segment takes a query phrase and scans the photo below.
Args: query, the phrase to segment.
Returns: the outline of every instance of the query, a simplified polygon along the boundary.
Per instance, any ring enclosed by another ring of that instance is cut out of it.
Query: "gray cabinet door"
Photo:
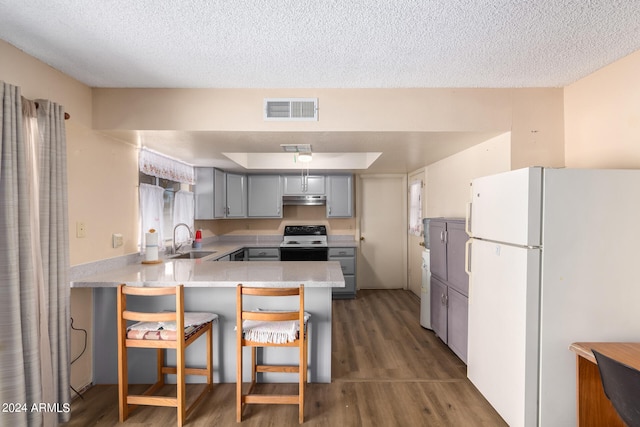
[[[467,363],[467,347],[468,325],[468,298],[449,286],[448,293],[447,333],[448,337],[447,342],[449,346],[454,352],[463,362]]]
[[[227,173],[226,176],[226,187],[227,209],[226,218],[242,218],[247,216],[247,198],[246,175],[239,174]]]
[[[447,307],[448,289],[447,285],[437,278],[432,276],[430,285],[431,287],[430,301],[431,315],[431,325],[435,334],[446,344],[448,339],[447,329],[448,325],[447,320]]]
[[[248,175],[248,216],[265,218],[269,217],[274,218],[282,218],[282,190],[281,177],[278,175]]]
[[[197,167],[195,171],[196,182],[194,187],[195,203],[195,220],[214,219],[214,168],[205,168]]]
[[[465,228],[464,222],[447,222],[447,230],[446,234],[447,238],[447,281],[450,286],[454,288],[464,295],[468,297],[469,278],[465,270],[465,247],[468,237]]]
[[[447,256],[446,233],[446,221],[435,219],[431,219],[429,222],[430,254],[431,273],[445,282],[447,279]]]
[[[283,178],[284,189],[282,194],[289,195],[325,195],[325,176],[309,176],[301,174],[299,175],[285,175]]]
[[[327,215],[328,218],[353,217],[353,198],[352,179],[351,175],[337,175],[335,176],[329,176],[326,178],[327,188],[327,199],[326,203]]]
[[[214,218],[225,218],[227,210],[226,193],[226,173],[220,170],[216,169],[214,171]]]

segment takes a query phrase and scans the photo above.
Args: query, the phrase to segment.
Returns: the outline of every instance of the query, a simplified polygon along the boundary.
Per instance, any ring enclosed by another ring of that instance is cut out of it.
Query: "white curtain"
[[[173,222],[174,227],[178,224],[183,223],[187,224],[193,232],[194,216],[194,193],[180,189],[175,195],[174,201]],[[190,235],[188,231],[183,227],[181,227],[176,230],[174,244],[181,244],[189,241]]]
[[[3,102],[0,114],[0,234],[5,238],[0,250],[0,402],[23,405],[11,411],[0,410],[0,426],[53,426],[69,420],[70,389],[69,378],[69,257],[66,166],[66,141],[63,107],[40,99],[37,111],[33,102],[22,99],[19,88],[0,81],[0,96]],[[47,410],[38,410],[34,405],[46,405]]]
[[[422,181],[415,181],[410,184],[410,195],[409,218],[409,233],[416,236],[421,236],[423,227],[422,222],[422,202],[421,198],[422,188]]]
[[[145,244],[145,234],[151,229],[155,229],[158,234],[158,244],[159,250],[163,250],[163,243],[165,236],[163,236],[163,229],[164,189],[158,186],[141,183],[139,187],[139,207],[141,219],[141,251],[144,252]]]

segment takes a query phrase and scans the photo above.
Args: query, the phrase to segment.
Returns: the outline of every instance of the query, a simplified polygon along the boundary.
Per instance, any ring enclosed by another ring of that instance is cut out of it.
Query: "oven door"
[[[280,247],[280,261],[328,261],[328,247]]]

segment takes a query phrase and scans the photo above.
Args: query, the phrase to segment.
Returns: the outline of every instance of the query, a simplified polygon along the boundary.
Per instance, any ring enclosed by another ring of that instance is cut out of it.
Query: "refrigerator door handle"
[[[466,205],[465,220],[465,231],[470,237],[472,236],[471,229],[471,220],[472,202],[468,202]]]
[[[465,271],[468,276],[471,276],[470,261],[470,253],[471,249],[472,239],[469,239],[465,244]]]

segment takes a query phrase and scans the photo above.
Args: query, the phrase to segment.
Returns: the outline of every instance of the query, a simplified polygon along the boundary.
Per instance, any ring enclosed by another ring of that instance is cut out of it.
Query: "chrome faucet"
[[[190,239],[193,240],[194,236],[192,231],[190,227],[185,223],[179,223],[174,227],[173,234],[173,242],[172,240],[173,248],[173,254],[177,254],[179,252],[177,252],[180,248],[183,245],[176,245],[176,231],[178,227],[183,226],[187,228],[189,232]]]

